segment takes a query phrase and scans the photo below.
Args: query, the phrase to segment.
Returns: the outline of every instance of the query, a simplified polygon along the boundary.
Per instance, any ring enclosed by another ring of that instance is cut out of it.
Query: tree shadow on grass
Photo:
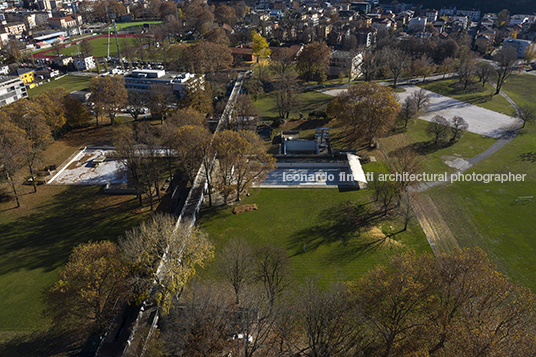
[[[373,225],[383,218],[382,213],[375,210],[370,203],[364,204],[356,204],[348,201],[336,206],[323,210],[315,220],[320,223],[298,231],[291,235],[288,239],[287,247],[293,256],[314,252],[319,248],[325,246],[333,246],[331,255],[327,259],[327,263],[338,261],[343,263],[347,263],[359,256],[378,248],[382,242],[373,242],[363,234],[368,231]]]
[[[408,149],[410,149],[419,155],[424,155],[431,154],[437,151],[451,146],[454,143],[449,141],[443,143],[439,142],[436,144],[431,140],[429,141],[417,142],[397,149],[391,152],[390,155],[397,156],[401,155]]]
[[[131,212],[138,207],[137,201],[134,197],[126,201],[103,193],[101,188],[93,186],[72,186],[56,194],[48,205],[37,206],[32,212],[0,226],[2,233],[0,240],[0,275],[23,269],[29,270],[42,268],[47,272],[54,270],[64,264],[71,253],[73,247],[82,242],[102,240],[108,239],[114,241],[128,229],[140,223],[146,215],[136,215]]]
[[[520,160],[525,161],[532,163],[536,162],[536,151],[532,151],[534,152],[529,152],[519,155]]]

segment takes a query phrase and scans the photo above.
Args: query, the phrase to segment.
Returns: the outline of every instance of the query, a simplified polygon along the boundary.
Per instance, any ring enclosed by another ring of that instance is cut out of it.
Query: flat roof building
[[[26,98],[28,96],[25,84],[20,78],[14,77],[0,76],[0,106],[12,103],[22,98]]]

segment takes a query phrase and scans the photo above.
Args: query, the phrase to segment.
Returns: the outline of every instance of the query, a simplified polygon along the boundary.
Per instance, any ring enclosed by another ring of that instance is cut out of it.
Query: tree
[[[229,39],[226,33],[222,28],[218,27],[217,27],[204,35],[204,39],[208,42],[209,42],[221,45],[226,46],[228,47],[230,43]]]
[[[61,51],[63,48],[59,41],[57,41],[53,43],[52,47],[52,51],[56,56],[60,56],[61,52]]]
[[[398,208],[399,216],[404,225],[401,231],[402,232],[406,231],[410,222],[415,218],[414,207],[415,193],[411,192],[406,192],[401,195],[401,200],[400,204]]]
[[[532,62],[536,57],[536,45],[534,44],[529,44],[525,50],[525,53],[523,57],[524,61],[528,64]]]
[[[508,10],[507,9],[503,9],[497,14],[497,18],[495,22],[495,26],[497,27],[501,27],[509,24],[510,20],[510,14]]]
[[[116,301],[126,299],[129,293],[128,278],[128,267],[122,259],[121,252],[117,245],[108,241],[82,243],[74,248],[68,262],[59,274],[59,280],[51,287],[44,291],[43,298],[46,306],[45,315],[51,318],[55,325],[82,329],[87,326],[100,332],[104,330],[113,314]]]
[[[426,78],[434,73],[436,67],[432,60],[428,57],[424,55],[419,59],[417,59],[412,62],[412,73],[417,76],[423,76],[423,83],[426,79]]]
[[[280,119],[281,118],[288,118],[291,110],[295,107],[298,102],[297,94],[298,94],[297,78],[295,74],[291,72],[288,72],[279,77],[275,85],[275,89],[274,93],[276,106],[277,106]]]
[[[425,90],[421,88],[421,89],[412,93],[410,97],[414,104],[417,111],[417,112],[421,112],[422,110],[426,110],[430,105],[430,94]]]
[[[298,57],[296,69],[300,76],[308,82],[314,78],[314,77],[326,72],[328,67],[331,54],[329,47],[323,42],[317,42],[306,45]]]
[[[128,104],[127,109],[128,113],[132,116],[134,120],[137,120],[140,115],[144,113],[148,104],[149,99],[147,93],[142,91],[134,90],[130,90],[128,93]]]
[[[207,153],[205,148],[210,145],[211,135],[206,127],[185,125],[178,128],[177,133],[175,147],[177,148],[181,167],[183,172],[185,173],[190,182],[193,182],[198,172],[204,157]]]
[[[376,78],[379,69],[375,60],[375,57],[373,53],[368,53],[363,56],[363,60],[361,64],[360,68],[363,78],[365,82],[369,82]]]
[[[474,54],[470,50],[466,49],[460,57],[460,62],[457,70],[457,74],[460,82],[464,83],[464,89],[467,89],[468,86],[472,81],[476,73],[476,58]]]
[[[311,357],[336,356],[340,353],[344,355],[351,355],[355,347],[356,338],[359,334],[361,329],[351,320],[355,315],[351,314],[352,308],[350,302],[350,297],[348,293],[341,284],[335,284],[324,290],[319,287],[317,282],[312,280],[308,280],[305,285],[301,287],[298,293],[297,303],[300,324],[305,331],[306,343],[306,349]]]
[[[291,69],[294,63],[295,55],[296,55],[295,51],[288,47],[281,47],[274,51],[270,59],[271,61],[271,70],[277,75],[281,76]]]
[[[259,113],[256,107],[251,100],[249,95],[245,94],[239,94],[236,102],[234,108],[234,128],[237,130],[252,130],[256,131],[259,118]]]
[[[495,69],[496,85],[496,90],[495,95],[499,94],[503,85],[510,76],[511,76],[515,69],[515,64],[517,61],[517,53],[514,47],[503,48],[493,59],[496,63]]]
[[[124,79],[119,76],[106,76],[104,77],[95,77],[90,80],[89,90],[91,94],[91,101],[94,103],[93,110],[96,120],[97,128],[99,125],[99,118],[108,113],[111,121],[111,125],[114,125],[114,119],[118,112],[128,104],[128,93],[124,85]]]
[[[409,58],[407,54],[403,51],[396,47],[385,47],[379,51],[378,56],[380,61],[387,70],[391,73],[393,80],[393,87],[396,88],[397,82],[408,65]]]
[[[251,38],[253,42],[253,46],[252,50],[253,54],[257,57],[257,61],[258,63],[260,57],[266,57],[270,56],[271,52],[271,51],[268,46],[268,44],[265,38],[260,35],[255,29],[251,33]]]
[[[482,87],[484,87],[486,82],[493,72],[494,71],[494,67],[488,63],[486,62],[479,62],[476,67],[476,74],[479,78],[479,81],[483,82],[482,83]]]
[[[219,271],[226,281],[230,283],[234,291],[235,297],[235,303],[239,305],[241,293],[245,285],[251,283],[254,277],[255,260],[254,258],[253,249],[242,239],[233,238],[223,248],[220,254],[218,262]]]
[[[451,135],[450,141],[453,142],[460,139],[468,128],[468,124],[462,117],[458,116],[454,116],[451,120],[449,124],[451,129]]]
[[[274,306],[275,300],[290,283],[291,269],[291,263],[289,258],[285,249],[271,246],[263,246],[265,247],[260,247],[255,250],[255,278],[263,284],[270,306]]]
[[[234,191],[236,194],[236,200],[239,201],[242,193],[246,192],[254,182],[261,182],[274,167],[275,159],[264,151],[260,139],[256,133],[249,131],[241,130],[237,132],[227,130],[222,132],[218,132],[215,137],[214,145],[217,155],[219,166],[219,170],[216,175],[217,179],[216,185],[222,193],[225,203],[230,194]]]
[[[449,132],[449,124],[447,120],[442,116],[436,115],[432,119],[428,124],[425,130],[428,135],[432,137],[434,141],[434,145],[436,145],[440,142],[443,142],[447,140]]]
[[[69,95],[68,91],[61,87],[59,87],[44,92],[37,96],[30,99],[38,104],[41,108],[45,117],[46,122],[53,134],[54,139],[58,139],[59,134],[58,130],[62,128],[66,123],[65,108],[63,104],[64,98]]]
[[[205,81],[200,78],[191,78],[187,83],[186,90],[182,99],[183,106],[194,108],[197,112],[210,116],[213,110],[211,90],[209,84]]]
[[[65,109],[66,124],[70,126],[76,126],[89,121],[89,114],[86,108],[81,101],[69,95],[64,97],[63,103],[64,111]]]
[[[227,24],[231,26],[235,26],[234,25],[237,20],[237,18],[234,10],[232,7],[225,5],[219,5],[216,9],[214,13],[215,19],[221,24]]]
[[[399,113],[398,116],[402,121],[404,124],[404,128],[407,128],[407,124],[413,119],[415,118],[418,112],[417,109],[415,102],[411,97],[407,97],[401,105],[401,108]]]
[[[371,82],[366,82],[353,85],[346,90],[340,93],[328,106],[328,115],[335,117],[347,126],[351,127],[354,133],[358,129],[362,132],[366,140],[371,143],[375,137],[383,133],[393,126],[397,114],[399,110],[399,105],[392,90],[390,88]]]
[[[4,112],[0,112],[0,163],[11,187],[17,204],[17,208],[20,207],[19,199],[16,188],[17,185],[14,178],[15,173],[25,164],[26,154],[29,150],[30,144],[24,131],[11,122]]]
[[[518,116],[523,122],[523,124],[521,128],[525,128],[526,123],[531,122],[536,118],[536,108],[533,106],[526,104],[519,106]]]
[[[147,297],[154,283],[155,285],[154,295],[158,304],[162,307],[164,314],[170,309],[172,301],[180,295],[185,285],[195,275],[197,267],[204,267],[206,263],[214,257],[214,247],[208,240],[207,235],[196,227],[192,227],[186,222],[177,227],[175,216],[155,215],[147,223],[143,222],[140,226],[125,233],[125,237],[120,241],[120,245],[131,268],[132,276],[131,282],[137,295],[142,298]]]
[[[93,54],[93,46],[89,40],[85,39],[81,41],[80,46],[80,50],[84,57],[92,56]]]
[[[153,118],[160,118],[162,125],[164,120],[171,109],[176,100],[170,85],[162,83],[157,83],[150,86],[149,92],[147,98],[147,104]]]

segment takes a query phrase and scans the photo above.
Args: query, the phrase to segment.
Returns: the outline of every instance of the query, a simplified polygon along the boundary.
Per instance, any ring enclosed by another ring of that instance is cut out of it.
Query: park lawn
[[[402,150],[409,147],[415,151],[421,163],[422,168],[421,171],[428,173],[452,173],[456,170],[450,167],[443,162],[452,160],[458,157],[467,159],[475,156],[485,150],[497,140],[477,134],[466,132],[461,139],[453,144],[448,144],[441,146],[435,146],[425,131],[428,124],[425,120],[418,119],[413,123],[409,123],[405,131],[398,127],[394,134],[380,139],[389,156],[395,156]]]
[[[371,196],[373,192],[369,190],[353,191],[340,191],[336,189],[257,189],[252,192],[250,197],[245,197],[240,204],[257,204],[259,210],[235,215],[231,212],[232,207],[202,211],[199,220],[200,227],[208,233],[210,240],[216,245],[216,258],[227,241],[233,238],[242,238],[253,246],[272,245],[286,249],[292,263],[293,275],[300,284],[308,277],[320,277],[323,284],[335,281],[348,281],[357,279],[370,269],[380,264],[385,264],[391,255],[411,250],[424,253],[431,251],[423,232],[417,222],[412,222],[407,231],[399,233],[381,244],[369,233],[355,234],[356,227],[340,217],[339,213],[344,203],[349,201],[355,204],[362,204],[364,210],[372,209]],[[390,219],[377,224],[384,233],[395,233],[403,227],[400,222]],[[200,273],[202,277],[208,278],[218,276],[214,265]]]
[[[505,84],[503,85],[502,90],[513,100],[519,105],[527,105],[534,106],[534,93],[536,93],[536,76],[529,74],[523,74],[519,75],[513,75],[507,79]]]
[[[104,194],[100,186],[65,186],[47,185],[38,187],[38,193],[24,193],[20,209],[13,209],[14,202],[1,203],[0,228],[2,233],[0,241],[0,298],[3,304],[0,314],[0,331],[28,331],[46,326],[46,322],[41,315],[43,306],[40,300],[40,292],[56,280],[58,271],[66,262],[74,246],[83,242],[108,239],[115,241],[126,230],[138,224],[144,219],[148,217],[148,213],[137,213],[137,200],[131,196],[112,196]]]
[[[533,224],[535,202],[515,203],[517,196],[536,196],[536,151],[534,151],[534,140],[536,129],[533,125],[529,125],[511,142],[488,159],[477,164],[465,174],[509,174],[527,174],[524,182],[493,182],[489,183],[477,182],[461,182],[435,187],[418,195],[429,195],[434,202],[440,205],[440,212],[462,247],[481,247],[497,264],[501,270],[524,285],[536,291],[536,231]]]
[[[61,87],[65,88],[68,92],[85,89],[89,87],[90,77],[84,76],[67,75],[57,80],[52,80],[48,83],[43,84],[32,89],[29,89],[28,92],[29,97],[33,97],[38,95],[45,91],[55,88]]]
[[[108,39],[109,41],[110,55],[117,55],[117,48],[115,38],[112,34],[109,39],[105,35],[105,37],[90,38],[89,41],[93,47],[93,56],[98,57],[106,57],[108,54]],[[70,56],[78,55],[80,51],[80,48],[77,42],[81,42],[82,40],[78,41],[73,41],[69,47],[65,47],[61,49],[61,53],[65,55]],[[122,42],[128,40],[132,41],[132,38],[118,38],[121,47]]]
[[[145,24],[156,25],[162,24],[162,21],[143,21],[139,22],[130,22],[120,23],[116,23],[116,26],[117,30],[122,30],[127,29],[133,27],[143,27]],[[110,27],[113,31],[113,25],[110,25]]]
[[[324,110],[325,112],[326,107],[335,97],[315,91],[309,91],[307,92],[302,92],[298,94],[298,103],[290,113],[289,118],[299,118],[301,113],[306,118],[311,111],[318,110]],[[272,92],[261,95],[254,103],[259,111],[260,116],[262,120],[269,121],[276,120],[279,116],[278,111]]]
[[[494,111],[508,115],[513,115],[514,110],[505,98],[499,95],[491,96],[495,91],[493,87],[487,82],[483,88],[482,87],[481,83],[473,83],[465,91],[455,78],[422,84],[418,84],[418,86],[427,90],[464,102],[482,107]]]

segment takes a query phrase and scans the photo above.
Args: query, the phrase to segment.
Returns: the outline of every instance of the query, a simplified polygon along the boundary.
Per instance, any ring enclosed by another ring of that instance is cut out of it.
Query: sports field
[[[37,96],[41,93],[50,89],[55,88],[63,87],[69,92],[77,90],[82,90],[88,88],[90,79],[92,77],[81,76],[68,75],[56,80],[52,80],[48,83],[43,84],[32,89],[28,90],[29,97]]]

